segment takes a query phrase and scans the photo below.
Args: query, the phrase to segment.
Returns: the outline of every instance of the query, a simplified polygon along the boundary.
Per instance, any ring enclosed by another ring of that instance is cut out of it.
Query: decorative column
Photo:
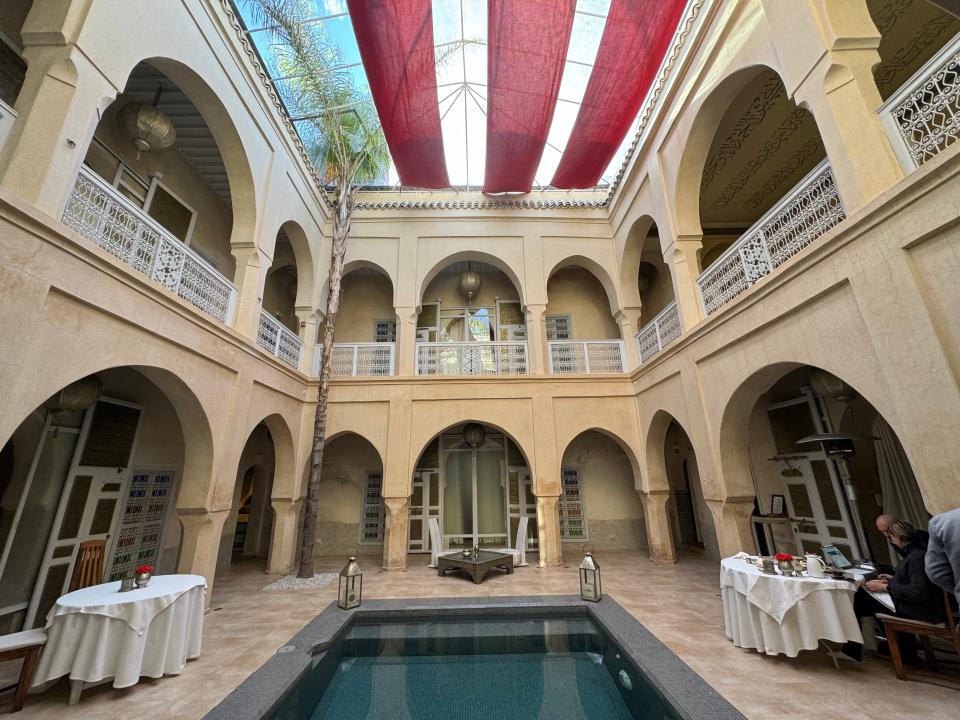
[[[685,333],[703,318],[697,279],[700,273],[698,254],[702,247],[702,235],[682,236],[673,239],[663,253],[663,259],[670,271],[682,329]]]
[[[317,309],[310,307],[299,307],[295,310],[298,321],[299,336],[303,344],[299,369],[304,373],[310,376],[314,376],[314,357],[320,322],[320,314]]]
[[[562,548],[560,538],[559,511],[559,496],[538,495],[536,501],[537,515],[539,567],[559,567],[562,563]]]
[[[397,320],[397,342],[395,352],[395,366],[397,375],[409,377],[416,374],[416,336],[419,313],[417,307],[396,307],[395,311]]]
[[[640,366],[640,358],[635,337],[638,330],[638,322],[642,308],[636,307],[621,308],[616,315],[615,320],[620,328],[621,337],[624,342],[626,363],[625,371],[629,373]]]
[[[547,353],[545,318],[546,305],[526,305],[527,358],[527,369],[529,374],[540,375],[549,373],[549,357]]]
[[[7,138],[0,156],[0,183],[26,201],[56,219],[60,219],[101,113],[101,99],[116,95],[117,89],[96,69],[76,46],[53,46],[48,36],[40,46],[29,44],[36,41],[24,26],[24,39],[27,44],[24,53],[28,68],[16,105],[18,116]]]
[[[407,560],[409,529],[409,496],[402,497],[384,497],[384,504],[386,513],[383,558],[383,569],[388,570],[406,570]]]
[[[272,534],[267,565],[267,573],[283,575],[292,573],[297,563],[299,528],[303,498],[294,499],[288,498],[272,498],[271,503],[273,513]]]
[[[238,293],[233,324],[234,329],[256,342],[258,332],[263,290],[267,272],[271,264],[271,258],[253,244],[244,246],[235,246],[230,249],[236,261],[236,268],[234,280]]]
[[[177,508],[177,514],[182,529],[178,573],[196,574],[205,577],[208,588],[205,604],[210,604],[223,526],[230,512],[229,508],[218,510],[207,510],[203,508]]]
[[[648,541],[650,559],[656,564],[672,564],[677,561],[667,508],[667,503],[669,499],[669,491],[664,490],[645,493],[639,493],[644,509],[644,517]]]
[[[751,519],[754,509],[754,497],[733,497],[725,500],[705,499],[713,517],[721,557],[729,557],[741,551],[752,553],[757,552],[751,526]]]

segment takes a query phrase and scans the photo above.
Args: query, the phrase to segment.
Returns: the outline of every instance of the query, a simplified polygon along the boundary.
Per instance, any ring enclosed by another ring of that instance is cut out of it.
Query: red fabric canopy
[[[437,91],[431,0],[347,0],[355,35],[372,94],[392,158],[402,184],[409,187],[438,188],[449,187],[444,154]]]
[[[669,46],[686,5],[686,0],[612,0],[596,61],[574,127],[551,184],[564,189],[593,187],[597,184],[637,115]]]
[[[483,191],[489,193],[530,191],[543,151],[554,114],[574,18],[575,0],[488,0],[488,74],[486,162]]]

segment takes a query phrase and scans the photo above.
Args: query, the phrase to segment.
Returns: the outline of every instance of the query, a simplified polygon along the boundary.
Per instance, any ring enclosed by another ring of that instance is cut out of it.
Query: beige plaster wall
[[[376,450],[365,440],[356,434],[347,434],[334,439],[325,449],[322,473],[316,551],[318,555],[341,557],[353,549],[363,555],[382,555],[382,544],[360,544],[360,525],[364,487],[368,473],[382,471],[382,465]]]
[[[159,153],[140,153],[120,136],[115,116],[130,99],[122,96],[107,108],[97,126],[94,138],[84,160],[95,172],[112,184],[119,164],[117,156],[149,185],[151,173],[161,173],[161,182],[197,214],[189,244],[213,264],[226,278],[234,278],[235,261],[230,252],[230,240],[232,228],[232,212],[197,173],[191,164],[175,148]]]
[[[599,432],[591,431],[579,435],[563,453],[562,467],[579,467],[590,542],[597,550],[635,550],[647,547],[642,503],[634,487],[633,472],[629,460],[616,441]],[[578,540],[567,544],[580,546],[583,542]]]
[[[335,341],[345,343],[374,342],[374,322],[381,320],[396,320],[396,315],[393,305],[393,289],[389,279],[381,275],[363,275],[356,273],[350,273],[343,277],[343,293],[341,310],[338,316],[335,337]]]
[[[610,305],[603,287],[594,275],[584,268],[563,268],[555,273],[548,281],[547,286],[548,301],[546,306],[545,315],[570,315],[572,319],[573,338],[581,340],[606,339],[620,339],[619,330],[610,313]]]

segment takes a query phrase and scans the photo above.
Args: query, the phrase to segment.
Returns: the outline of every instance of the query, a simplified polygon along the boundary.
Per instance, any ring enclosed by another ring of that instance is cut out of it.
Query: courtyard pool
[[[575,598],[531,598],[448,599],[450,606],[442,607],[443,600],[375,601],[349,613],[330,606],[207,716],[209,720],[267,720],[507,720],[535,718],[546,720],[641,720],[734,719],[743,717],[609,597],[594,605]]]

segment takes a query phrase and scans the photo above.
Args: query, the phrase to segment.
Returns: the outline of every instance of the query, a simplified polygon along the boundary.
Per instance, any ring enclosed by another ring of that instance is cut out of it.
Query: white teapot
[[[818,555],[812,554],[805,555],[807,574],[809,577],[820,578],[826,577],[826,564],[822,558]]]

